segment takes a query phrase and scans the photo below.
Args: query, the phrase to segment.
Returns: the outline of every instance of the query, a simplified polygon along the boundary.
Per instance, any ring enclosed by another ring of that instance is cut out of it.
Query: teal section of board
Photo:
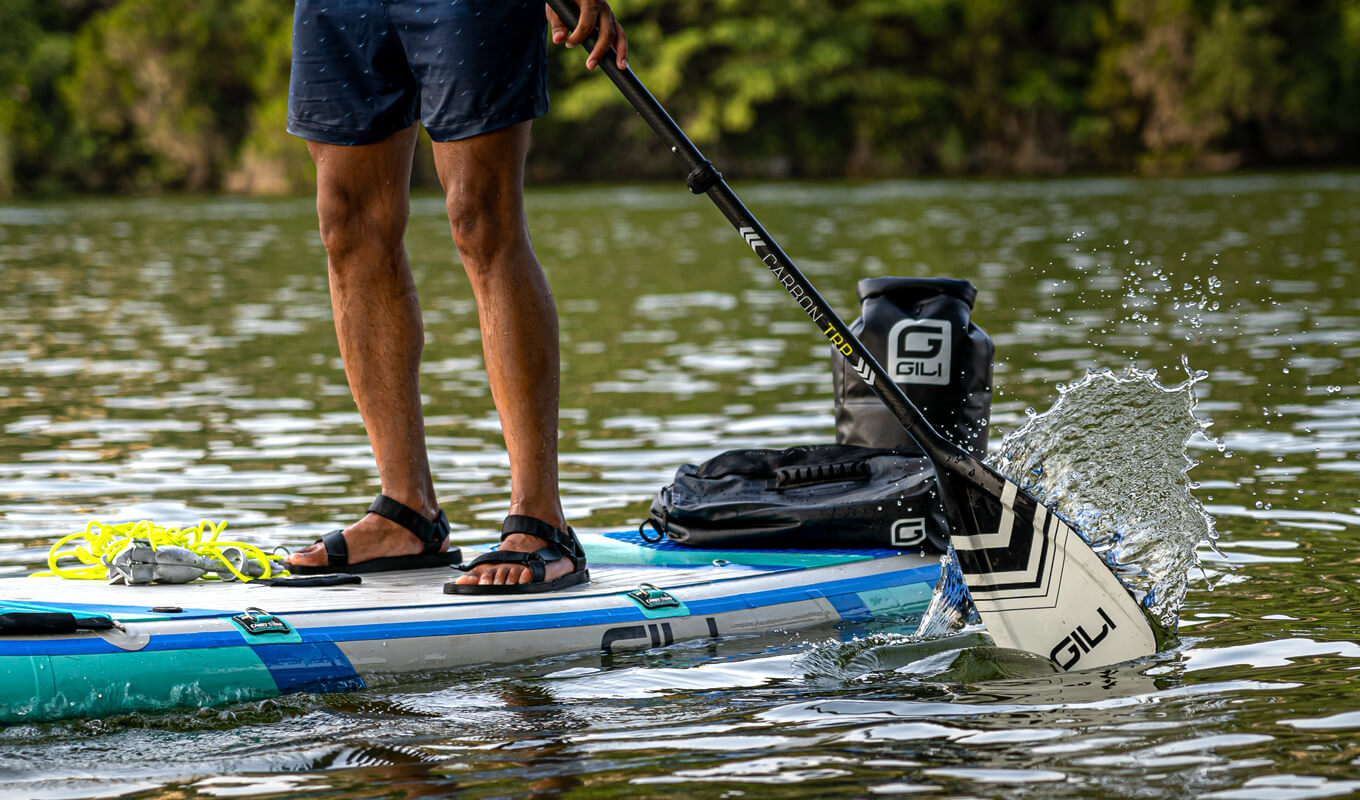
[[[0,722],[15,722],[24,720],[51,718],[35,716],[40,704],[55,694],[52,673],[48,657],[42,656],[2,656],[0,660]]]
[[[647,619],[658,619],[689,616],[690,612],[688,608],[682,603],[676,606],[658,609],[651,609],[641,608],[639,609]]]
[[[755,550],[717,550],[648,545],[619,539],[612,535],[580,534],[589,562],[609,565],[704,566],[719,560],[754,567],[787,568],[805,568],[869,560],[873,555],[848,551],[827,552],[776,550],[767,551]]]
[[[875,619],[884,619],[912,615],[918,615],[924,612],[932,595],[933,587],[923,584],[907,584],[907,585],[857,592],[858,596]]]
[[[0,600],[0,612],[9,612],[13,611],[22,612],[57,613],[77,613],[81,616],[96,617],[108,617],[107,613],[97,610],[86,611],[82,610],[77,611],[65,606],[48,604],[40,604],[6,600]]]
[[[38,721],[68,717],[93,717],[134,710],[154,710],[181,707],[200,707],[277,696],[280,692],[270,672],[249,646],[219,648],[41,657],[7,657],[0,661],[0,675],[5,681],[0,693],[0,722]]]

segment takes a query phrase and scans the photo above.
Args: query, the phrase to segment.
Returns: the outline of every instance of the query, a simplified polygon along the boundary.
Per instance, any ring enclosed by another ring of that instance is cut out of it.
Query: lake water
[[[1147,662],[1069,676],[1008,677],[1004,663],[904,670],[900,631],[830,628],[609,656],[592,653],[538,663],[393,681],[353,695],[303,695],[207,710],[0,729],[0,792],[22,797],[513,796],[803,796],[1319,798],[1360,793],[1360,275],[1360,175],[1308,174],[1200,179],[762,185],[742,192],[749,205],[847,319],[854,317],[856,279],[881,274],[967,277],[981,289],[974,317],[998,343],[992,443],[1058,398],[1057,385],[1100,367],[1157,369],[1169,385],[1200,369],[1198,413],[1215,424],[1190,446],[1197,497],[1216,518],[1220,541],[1190,573],[1178,647]],[[324,264],[311,201],[173,198],[0,207],[0,575],[20,577],[43,563],[49,544],[93,519],[230,520],[229,532],[258,543],[300,545],[356,516],[378,489],[362,426],[349,397],[331,327]],[[569,519],[581,530],[634,526],[676,466],[734,448],[832,441],[831,381],[826,344],[708,203],[677,186],[532,190],[528,203],[535,246],[549,273],[563,321],[562,479]],[[460,543],[488,539],[507,507],[508,468],[482,368],[474,302],[451,249],[440,199],[416,200],[407,240],[425,309],[428,341],[422,379],[436,484]]]

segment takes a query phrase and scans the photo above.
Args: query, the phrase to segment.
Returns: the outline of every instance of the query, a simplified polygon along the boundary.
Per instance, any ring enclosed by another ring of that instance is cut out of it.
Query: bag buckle
[[[640,605],[645,609],[650,610],[662,608],[678,607],[682,604],[669,593],[650,584],[640,584],[636,590],[629,592],[625,595]]]

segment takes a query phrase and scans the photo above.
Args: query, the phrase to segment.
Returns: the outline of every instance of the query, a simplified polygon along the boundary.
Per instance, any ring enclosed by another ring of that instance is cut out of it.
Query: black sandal
[[[546,540],[549,545],[534,552],[495,550],[481,555],[468,564],[456,567],[466,572],[484,564],[513,564],[527,566],[531,569],[531,582],[519,584],[459,584],[454,581],[444,583],[445,594],[485,595],[534,594],[554,591],[589,582],[585,552],[571,527],[563,531],[535,518],[521,515],[510,515],[503,524],[502,541],[512,534],[523,533]],[[572,571],[551,581],[545,580],[547,563],[570,557],[575,565]]]
[[[421,569],[453,566],[462,560],[459,547],[451,547],[441,553],[440,548],[450,535],[450,526],[443,511],[432,521],[405,505],[381,493],[368,509],[368,513],[375,513],[398,524],[409,531],[424,543],[422,553],[413,555],[381,557],[353,564],[348,561],[348,548],[341,529],[326,533],[319,541],[324,545],[327,558],[326,566],[287,565],[288,572],[295,575],[310,575],[343,572],[352,574],[388,571]]]

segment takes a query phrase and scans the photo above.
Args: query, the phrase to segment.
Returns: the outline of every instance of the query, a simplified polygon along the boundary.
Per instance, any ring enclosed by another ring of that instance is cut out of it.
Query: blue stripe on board
[[[0,639],[0,655],[76,655],[127,652],[96,636],[90,636],[72,639]],[[221,647],[237,647],[250,643],[243,640],[243,633],[233,630],[177,634],[153,635],[146,647],[136,652],[143,652]]]
[[[304,692],[342,692],[363,689],[365,685],[339,647],[330,642],[318,641],[299,643],[284,643],[253,646],[252,649],[269,671],[281,693]]]
[[[832,595],[826,598],[840,615],[843,620],[852,621],[867,621],[872,619],[872,612],[857,593],[848,593],[844,594]]]
[[[590,610],[580,613],[535,614],[510,617],[483,617],[467,619],[432,620],[308,629],[300,631],[304,641],[329,641],[340,642],[521,631],[528,631],[578,627],[627,621],[647,621],[638,607],[630,603],[623,607]]]
[[[630,603],[621,607],[589,610],[581,613],[554,613],[501,617],[491,616],[468,619],[434,620],[303,629],[299,631],[305,643],[358,641],[579,627],[647,619],[637,607]],[[872,575],[685,602],[692,616],[703,616],[825,597],[834,605],[836,596],[918,583],[933,583],[939,572],[937,565]],[[0,641],[0,655],[77,655],[85,653],[121,652],[96,636],[76,639]],[[241,634],[231,631],[195,633],[153,636],[146,650],[169,650],[242,645]]]

